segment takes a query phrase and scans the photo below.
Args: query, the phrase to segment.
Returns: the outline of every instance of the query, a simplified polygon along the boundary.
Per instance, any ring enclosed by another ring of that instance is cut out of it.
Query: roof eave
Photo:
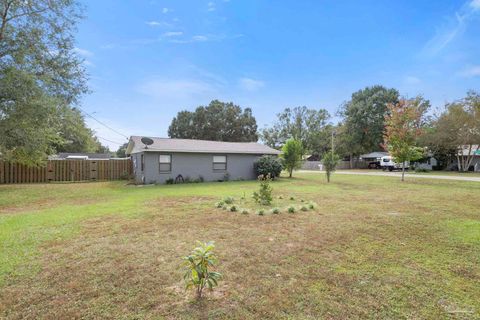
[[[146,152],[160,152],[183,153],[196,153],[219,154],[243,154],[266,155],[279,155],[282,153],[279,151],[275,152],[273,151],[269,152],[253,151],[244,152],[246,151],[233,151],[205,150],[200,150],[202,151],[194,150],[184,150],[162,149],[157,149],[149,148],[147,149],[143,149],[135,151],[132,150],[131,154],[135,153]]]

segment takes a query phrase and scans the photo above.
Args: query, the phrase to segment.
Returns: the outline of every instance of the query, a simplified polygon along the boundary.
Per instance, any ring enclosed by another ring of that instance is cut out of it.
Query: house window
[[[225,155],[216,155],[218,156],[213,156],[213,170],[226,170],[227,168],[227,156]]]
[[[144,154],[141,154],[141,171],[144,171]]]
[[[171,172],[171,155],[160,155],[159,158],[159,171],[162,172]]]

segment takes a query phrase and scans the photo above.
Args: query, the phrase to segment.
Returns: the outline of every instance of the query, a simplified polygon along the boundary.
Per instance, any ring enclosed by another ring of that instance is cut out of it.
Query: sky
[[[468,90],[480,90],[480,0],[457,1],[405,0],[399,1],[339,0],[190,0],[85,0],[85,19],[79,24],[75,51],[82,58],[89,75],[90,94],[82,100],[81,109],[102,123],[86,116],[87,123],[96,133],[102,143],[114,150],[131,135],[166,137],[170,121],[180,110],[190,110],[216,99],[252,108],[260,129],[274,121],[275,115],[287,107],[304,106],[329,110],[333,123],[338,122],[337,110],[358,89],[377,84],[395,88],[405,97],[413,97],[420,94],[430,100],[434,109],[441,109],[446,103],[462,98]]]

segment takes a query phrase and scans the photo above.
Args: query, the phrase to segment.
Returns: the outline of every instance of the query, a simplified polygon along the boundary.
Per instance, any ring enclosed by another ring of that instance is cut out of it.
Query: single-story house
[[[112,155],[107,153],[58,153],[57,155],[53,155],[48,158],[50,160],[63,160],[67,159],[76,160],[108,160],[112,158]]]
[[[278,156],[281,152],[261,144],[253,142],[227,142],[185,139],[176,139],[152,137],[149,145],[143,144],[141,136],[131,136],[125,153],[132,158],[135,183],[164,183],[169,179],[202,179],[206,181],[216,181],[244,179],[256,179],[254,168],[254,162],[260,157],[264,155]]]
[[[471,162],[469,167],[469,171],[474,171],[479,172],[480,170],[480,145],[472,145],[471,147],[469,146],[459,146],[458,149],[457,159],[454,160],[454,163],[451,164],[448,169],[453,170],[458,170],[458,160],[462,161],[467,162],[469,157],[471,158]]]
[[[412,169],[420,169],[433,170],[438,164],[438,163],[437,159],[430,155],[429,155],[424,158],[413,162],[412,165]]]

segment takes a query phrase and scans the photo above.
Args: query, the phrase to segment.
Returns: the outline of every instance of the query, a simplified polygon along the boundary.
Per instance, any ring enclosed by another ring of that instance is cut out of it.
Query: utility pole
[[[331,138],[331,142],[332,148],[331,146],[332,152],[332,156],[334,153],[334,137],[336,133],[335,130],[332,130]]]

